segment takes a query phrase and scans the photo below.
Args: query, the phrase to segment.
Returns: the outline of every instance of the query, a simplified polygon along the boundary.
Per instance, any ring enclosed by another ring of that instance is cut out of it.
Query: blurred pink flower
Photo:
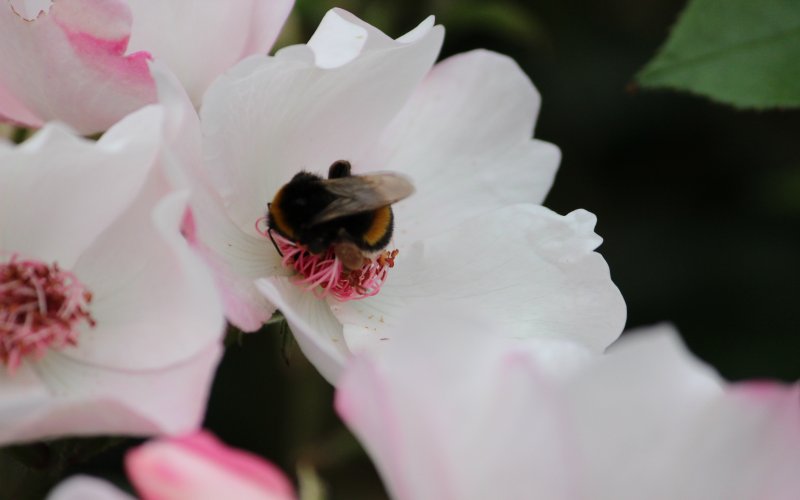
[[[551,185],[561,155],[554,145],[531,138],[540,103],[539,94],[517,65],[506,57],[482,50],[458,55],[433,66],[443,40],[443,29],[430,18],[396,41],[345,11],[330,10],[308,44],[283,48],[274,57],[254,56],[234,67],[208,89],[201,112],[204,158],[205,193],[192,200],[199,243],[219,274],[229,320],[244,331],[257,330],[278,307],[288,320],[302,350],[328,380],[334,383],[351,353],[392,344],[387,328],[405,315],[408,308],[425,301],[492,311],[507,335],[515,337],[553,336],[577,339],[599,353],[621,333],[626,308],[602,257],[593,251],[602,241],[594,232],[595,216],[581,209],[563,217],[533,203],[541,203]],[[331,296],[322,299],[295,283],[297,277],[257,226],[276,191],[302,169],[325,174],[331,162],[349,159],[356,174],[389,169],[410,177],[417,193],[394,206],[396,221],[392,247],[400,250],[378,295],[344,303]]]
[[[339,382],[335,408],[367,449],[395,500],[516,498],[616,500],[753,500],[757,499],[786,500],[796,498],[800,487],[800,385],[786,386],[776,383],[743,383],[727,385],[709,368],[690,356],[672,328],[663,326],[625,336],[604,355],[582,359],[568,342],[551,340],[533,351],[525,343],[487,338],[482,330],[491,324],[462,318],[444,318],[417,311],[420,320],[405,324],[393,350],[353,361]]]
[[[246,56],[268,52],[292,6],[294,0],[238,0],[222,2],[196,2],[189,0],[73,0],[52,2],[48,0],[9,0],[0,7],[0,116],[30,126],[40,127],[48,120],[62,120],[84,134],[103,131],[130,112],[156,100],[156,89],[146,61],[152,58],[164,61],[176,74],[198,106],[206,88],[215,77]]]
[[[202,431],[182,437],[151,441],[129,452],[126,457],[126,468],[132,483],[143,500],[216,500],[220,499],[253,500],[292,500],[296,498],[293,487],[281,471],[270,463],[259,457],[246,452],[228,447],[207,432]],[[111,500],[132,498],[103,481],[85,476],[76,476],[60,484],[49,496],[49,500]]]
[[[59,124],[49,124],[21,146],[0,144],[0,357],[0,378],[0,444],[67,435],[184,433],[196,428],[201,421],[214,370],[220,356],[224,319],[212,277],[178,232],[187,208],[188,192],[174,190],[164,155],[174,116],[163,107],[148,106],[116,124],[97,142],[85,140]]]

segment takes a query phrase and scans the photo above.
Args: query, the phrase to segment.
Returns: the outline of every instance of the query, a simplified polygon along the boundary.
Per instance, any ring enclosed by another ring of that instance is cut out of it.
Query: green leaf
[[[692,0],[682,14],[667,41],[658,54],[636,77],[639,84],[646,88],[671,88],[700,94],[720,102],[743,108],[800,107],[800,0]]]

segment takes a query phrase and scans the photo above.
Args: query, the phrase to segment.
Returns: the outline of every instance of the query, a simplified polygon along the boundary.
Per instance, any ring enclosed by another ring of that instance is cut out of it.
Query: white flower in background
[[[396,41],[340,9],[329,12],[307,45],[287,47],[272,57],[254,56],[240,63],[209,87],[201,112],[207,196],[193,200],[199,239],[221,277],[229,320],[245,331],[257,330],[277,306],[286,316],[302,349],[327,379],[333,381],[352,352],[392,342],[385,329],[416,303],[429,301],[491,312],[509,337],[571,337],[600,352],[620,334],[626,309],[601,256],[593,252],[602,240],[593,233],[595,216],[580,210],[563,217],[541,207],[518,203],[541,203],[551,185],[561,155],[554,145],[531,138],[541,98],[513,60],[482,50],[454,56],[432,67],[442,43],[443,30],[430,18]],[[286,265],[259,226],[276,191],[302,169],[324,175],[336,160],[350,160],[355,174],[389,170],[406,175],[416,186],[416,194],[396,204],[393,248],[400,250],[379,294],[362,300],[343,302],[332,296],[323,299],[295,282],[303,276],[291,276],[297,263]]]
[[[175,500],[215,500],[228,498],[239,500],[292,500],[296,498],[292,485],[278,468],[258,456],[226,446],[207,432],[201,431],[193,434],[175,438],[151,441],[127,453],[125,462],[128,474],[137,491],[143,499]],[[48,500],[129,500],[133,498],[104,481],[86,476],[76,476],[62,483],[48,496]]]
[[[215,77],[246,56],[268,52],[293,4],[293,0],[228,0],[224,2],[181,0],[25,0],[9,0],[0,6],[0,116],[30,126],[40,127],[46,121],[56,119],[68,123],[83,134],[104,130],[130,112],[156,100],[155,84],[146,62],[153,57],[164,62],[176,73],[197,106],[206,88]]]
[[[161,107],[148,107],[131,115],[110,129],[98,142],[83,140],[60,124],[50,124],[21,146],[0,144],[0,444],[65,435],[179,433],[195,429],[201,421],[214,370],[220,356],[224,319],[211,276],[178,232],[189,200],[187,192],[173,192],[160,163],[164,139],[172,125]]]
[[[647,500],[791,500],[800,492],[800,385],[755,382],[726,385],[711,369],[691,357],[671,327],[663,326],[625,336],[603,356],[594,356],[568,373],[556,374],[541,362],[561,363],[566,353],[572,361],[575,348],[552,341],[547,358],[520,343],[487,338],[481,328],[494,328],[490,323],[422,314],[424,321],[407,322],[392,351],[354,360],[341,378],[336,395],[336,409],[372,457],[392,497],[397,500],[472,499]]]

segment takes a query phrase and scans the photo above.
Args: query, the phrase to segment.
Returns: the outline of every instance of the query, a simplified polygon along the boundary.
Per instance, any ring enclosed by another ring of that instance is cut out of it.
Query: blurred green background
[[[464,0],[350,1],[299,0],[279,45],[306,41],[328,8],[342,6],[396,38],[432,13],[447,30],[442,57],[480,47],[506,53],[519,62],[544,97],[535,136],[559,145],[564,158],[546,205],[561,214],[582,207],[598,215],[597,232],[606,239],[600,250],[628,304],[628,328],[667,320],[677,325],[692,350],[730,379],[755,378],[800,379],[800,307],[798,251],[800,240],[800,111],[740,112],[687,94],[636,91],[632,76],[655,54],[685,3],[681,0],[604,0],[476,1]],[[372,465],[331,410],[332,390],[290,344],[287,349],[279,327],[236,339],[235,333],[216,380],[205,425],[230,445],[248,449],[271,459],[296,478],[298,462],[306,473],[316,468],[333,499],[350,500],[386,498]],[[120,466],[124,447],[117,447],[82,463],[67,462],[59,477],[80,471],[124,481]]]

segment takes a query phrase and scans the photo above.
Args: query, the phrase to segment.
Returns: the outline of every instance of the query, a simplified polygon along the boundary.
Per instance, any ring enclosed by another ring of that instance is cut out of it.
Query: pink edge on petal
[[[111,70],[126,81],[130,83],[153,83],[148,64],[152,57],[149,52],[143,51],[137,52],[124,56],[129,40],[129,36],[114,40],[107,40],[82,32],[73,32],[61,23],[56,21],[65,33],[76,55],[80,57],[87,66],[92,66],[104,71]]]
[[[277,467],[258,456],[244,451],[228,447],[211,434],[204,431],[199,432],[173,440],[188,450],[202,456],[247,480],[260,485],[271,492],[289,497],[294,496],[294,490],[286,477]]]
[[[407,457],[404,445],[403,422],[391,400],[391,394],[401,392],[395,387],[389,387],[386,378],[374,361],[364,356],[359,356],[350,363],[340,378],[334,396],[334,409],[345,424],[356,436],[369,455],[393,498],[403,499],[414,498],[414,485],[404,472]],[[445,483],[447,475],[441,473],[442,487],[449,488]],[[425,456],[423,460],[434,463],[431,456]],[[442,498],[457,498],[454,494]]]
[[[741,397],[764,403],[775,402],[785,398],[790,401],[794,399],[800,411],[800,383],[793,386],[788,386],[779,382],[764,379],[766,380],[749,380],[731,385],[731,392]]]
[[[199,431],[192,434],[160,441],[164,443],[176,446],[193,455],[219,467],[240,478],[256,485],[271,493],[288,498],[295,498],[294,489],[281,470],[259,456],[227,446],[207,431]],[[169,466],[165,466],[153,471],[165,479],[175,482],[182,480],[182,476]],[[130,452],[126,458],[126,468],[131,476],[135,468],[130,465],[137,460],[136,454],[142,452],[147,444]]]
[[[220,295],[227,320],[243,332],[254,332],[260,329],[263,325],[272,315],[275,308],[265,311],[257,307],[249,305],[237,292],[238,288],[235,279],[228,278],[232,272],[227,269],[227,264],[203,243],[197,235],[196,221],[192,212],[188,208],[181,223],[181,232],[186,239],[193,251],[197,254],[212,273],[216,287]]]
[[[195,246],[199,244],[197,236],[197,227],[193,211],[192,211],[191,207],[187,206],[183,215],[180,226],[181,233],[191,246]]]

